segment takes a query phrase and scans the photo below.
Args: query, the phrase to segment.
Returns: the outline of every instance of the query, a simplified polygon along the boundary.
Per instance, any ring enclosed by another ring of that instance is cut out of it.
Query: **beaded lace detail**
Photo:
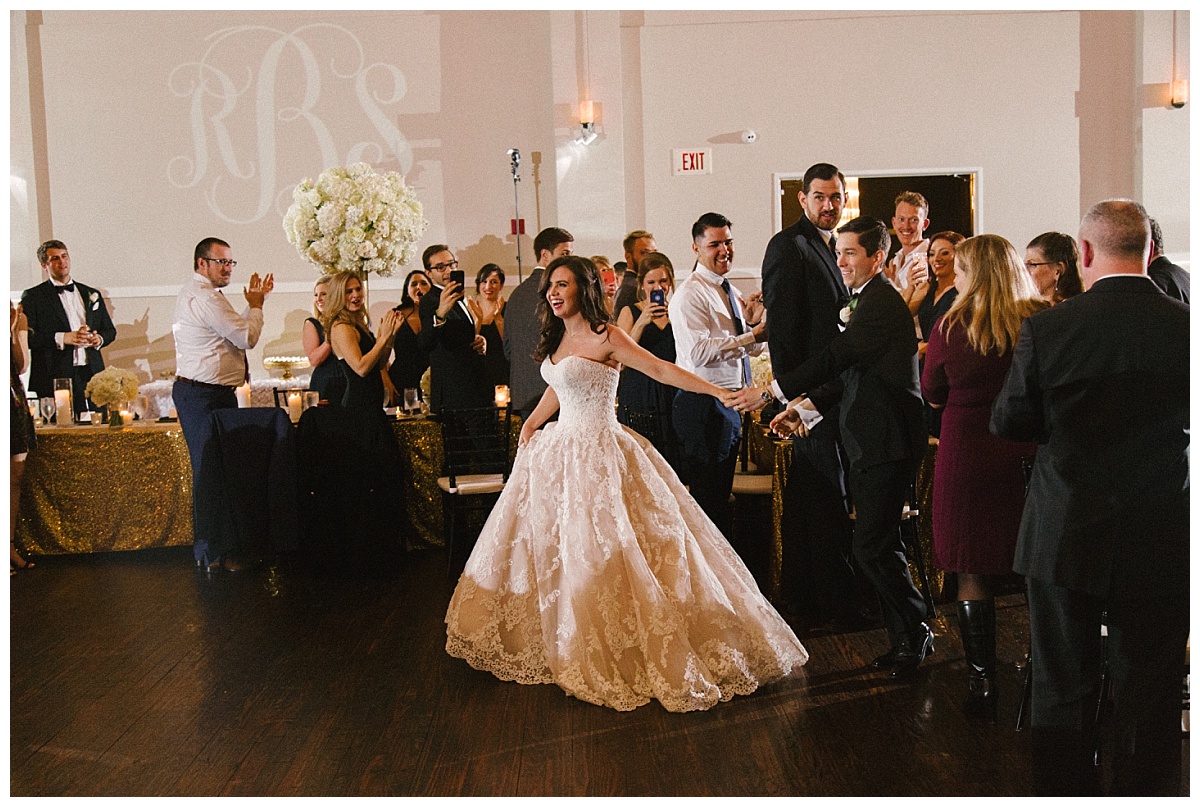
[[[701,710],[784,676],[807,661],[807,653],[788,626],[764,598],[744,564],[683,487],[672,469],[644,438],[618,424],[614,412],[617,370],[582,357],[568,356],[555,365],[546,359],[541,372],[560,398],[560,419],[538,432],[518,454],[508,484],[486,524],[455,591],[446,617],[449,653],[506,681],[556,684],[578,699],[628,711],[657,698],[668,711]]]

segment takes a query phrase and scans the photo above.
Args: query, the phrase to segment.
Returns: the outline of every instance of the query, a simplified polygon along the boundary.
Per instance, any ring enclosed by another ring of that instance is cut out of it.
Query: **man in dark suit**
[[[1150,219],[1151,229],[1151,246],[1149,258],[1148,274],[1152,281],[1169,296],[1190,305],[1190,273],[1172,262],[1164,253],[1163,238],[1160,227],[1155,219]]]
[[[430,357],[431,411],[485,407],[494,402],[494,388],[491,384],[485,359],[486,338],[477,333],[475,321],[464,301],[464,284],[450,281],[450,273],[460,265],[448,247],[442,243],[427,247],[422,256],[423,266],[433,285],[420,302],[421,333],[418,338]]]
[[[627,235],[623,241],[626,270],[615,298],[613,310],[614,316],[624,307],[637,302],[639,265],[641,260],[647,255],[658,250],[653,234],[645,230],[634,230]]]
[[[1092,760],[1097,704],[1101,694],[1101,624],[1107,625],[1107,657],[1114,708],[1113,795],[1180,795],[1181,699],[1189,625],[1189,307],[1162,294],[1146,274],[1151,225],[1141,204],[1112,199],[1092,206],[1079,227],[1081,266],[1086,291],[1024,322],[1009,375],[993,406],[991,428],[999,437],[1039,441],[1013,568],[1027,578],[1033,668],[1032,735],[1034,781],[1037,795],[1099,794],[1101,778]]]
[[[832,230],[841,217],[845,196],[844,178],[835,166],[820,162],[807,169],[799,197],[804,212],[797,222],[777,233],[768,244],[762,264],[763,301],[768,312],[767,335],[773,373],[776,377],[796,368],[821,351],[840,331],[838,313],[850,300],[834,255]],[[807,439],[794,440],[794,454],[783,496],[782,538],[783,542],[782,585],[783,608],[792,612],[806,612],[817,621],[854,622],[858,610],[855,580],[850,563],[850,528],[838,442],[837,411],[813,429]]]
[[[900,531],[901,514],[926,443],[917,370],[917,343],[911,315],[901,296],[882,274],[890,239],[884,222],[862,215],[840,228],[837,243],[838,265],[847,287],[855,293],[844,311],[847,328],[801,365],[780,375],[775,381],[792,406],[772,421],[772,428],[779,434],[808,433],[803,421],[819,413],[824,421],[834,403],[840,403],[840,429],[850,467],[849,488],[856,514],[852,545],[857,562],[878,593],[892,648],[871,664],[877,669],[887,668],[894,679],[910,674],[932,650],[933,634],[926,622],[926,607],[911,578]],[[744,408],[757,408],[755,387],[740,391],[735,403]]]
[[[21,304],[29,323],[30,374],[29,387],[41,397],[53,397],[55,378],[72,378],[73,407],[76,414],[87,408],[85,389],[91,377],[105,368],[101,348],[115,340],[116,331],[100,293],[93,288],[72,280],[70,258],[66,245],[59,240],[48,240],[37,249],[38,260],[49,276],[45,282],[24,291]]]
[[[540,338],[541,326],[536,312],[545,267],[557,257],[572,254],[573,236],[563,228],[551,227],[540,231],[533,242],[537,265],[530,275],[511,294],[505,308],[504,352],[510,363],[510,392],[513,411],[526,419],[540,400],[547,386],[541,375],[540,365],[531,358]]]

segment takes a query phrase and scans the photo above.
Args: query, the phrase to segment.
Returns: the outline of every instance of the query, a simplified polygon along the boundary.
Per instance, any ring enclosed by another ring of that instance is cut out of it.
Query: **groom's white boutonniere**
[[[100,296],[98,292],[93,291],[89,296],[89,300],[91,303],[91,310],[98,310],[100,302]]]
[[[858,299],[857,297],[853,297],[847,305],[840,310],[839,317],[841,322],[848,325],[852,314],[857,305]]]

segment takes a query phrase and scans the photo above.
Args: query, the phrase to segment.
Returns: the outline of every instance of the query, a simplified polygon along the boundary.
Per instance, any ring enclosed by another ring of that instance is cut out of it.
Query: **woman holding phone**
[[[674,289],[673,267],[668,257],[661,252],[651,252],[639,263],[637,300],[617,311],[616,324],[641,347],[662,360],[675,363],[675,344],[667,307],[667,297]],[[677,389],[658,382],[629,366],[621,370],[618,392],[618,420],[649,439],[674,468],[678,458],[675,433],[671,421],[672,404]]]

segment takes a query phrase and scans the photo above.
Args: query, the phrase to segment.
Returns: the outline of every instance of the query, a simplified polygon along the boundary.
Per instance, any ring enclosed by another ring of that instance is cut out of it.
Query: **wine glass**
[[[40,399],[41,411],[47,425],[53,422],[56,409],[56,405],[55,398],[51,397],[44,397]]]
[[[407,412],[413,412],[420,409],[419,391],[416,389],[404,389],[404,410]]]

